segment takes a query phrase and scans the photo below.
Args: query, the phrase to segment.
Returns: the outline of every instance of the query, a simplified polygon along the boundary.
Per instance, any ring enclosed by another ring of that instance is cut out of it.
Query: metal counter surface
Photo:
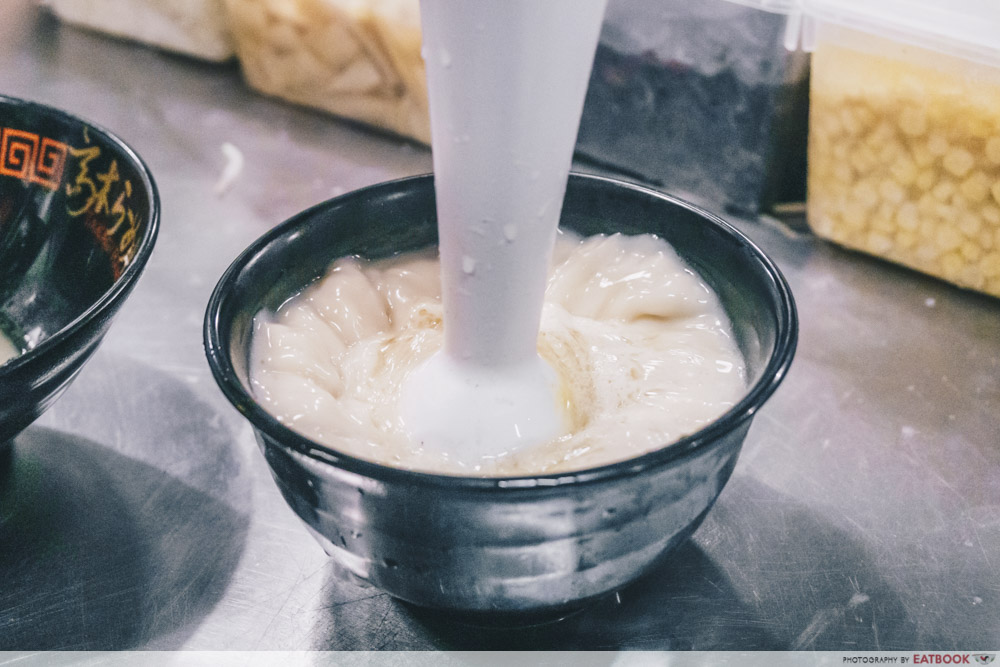
[[[921,275],[846,251],[765,221],[735,220],[784,270],[797,299],[802,324],[798,354],[786,382],[757,417],[733,477],[695,538],[650,576],[558,624],[513,630],[460,627],[336,576],[325,554],[281,499],[248,426],[217,390],[204,359],[200,328],[209,293],[226,267],[249,242],[298,210],[362,185],[431,170],[429,151],[259,96],[245,88],[236,65],[207,65],[61,25],[27,0],[5,0],[0,25],[0,92],[57,106],[104,125],[128,141],[150,165],[162,197],[162,231],[148,268],[99,351],[55,407],[15,440],[0,503],[21,503],[23,520],[0,531],[0,649],[452,649],[1000,650],[1000,301],[960,290]],[[228,190],[216,193],[227,141],[241,151],[246,165]]]

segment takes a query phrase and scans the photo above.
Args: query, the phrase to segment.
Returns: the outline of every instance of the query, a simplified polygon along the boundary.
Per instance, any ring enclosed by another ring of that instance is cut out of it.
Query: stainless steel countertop
[[[208,65],[63,26],[26,0],[5,0],[0,17],[0,92],[60,107],[106,126],[129,142],[150,165],[162,196],[162,229],[148,268],[98,352],[59,402],[14,442],[11,475],[0,502],[23,503],[26,521],[0,529],[0,649],[397,649],[462,648],[780,650],[994,650],[1000,648],[1000,301],[964,291],[761,220],[734,220],[781,266],[794,290],[801,316],[800,346],[790,375],[753,424],[735,474],[699,532],[668,563],[638,583],[559,624],[514,630],[457,627],[336,576],[326,556],[280,497],[248,426],[217,390],[204,360],[200,326],[210,291],[228,264],[255,238],[294,213],[347,189],[431,169],[429,151],[256,95],[243,85],[236,65]],[[220,147],[228,141],[244,154],[245,167],[228,192],[213,192],[226,160]]]

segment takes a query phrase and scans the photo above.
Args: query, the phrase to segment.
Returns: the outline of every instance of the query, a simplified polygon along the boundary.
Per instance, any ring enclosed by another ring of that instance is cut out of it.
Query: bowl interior
[[[206,347],[211,367],[225,394],[257,427],[267,430],[271,436],[307,453],[326,449],[291,433],[254,403],[248,387],[248,358],[253,316],[262,308],[273,309],[315,279],[323,275],[334,258],[349,255],[377,258],[426,247],[437,242],[435,203],[432,176],[423,176],[372,186],[313,207],[279,226],[253,244],[230,268],[220,282],[210,304],[206,324]],[[570,177],[560,224],[583,235],[618,233],[654,233],[665,239],[716,291],[733,324],[736,339],[747,364],[749,389],[744,399],[722,419],[679,444],[675,456],[709,438],[711,429],[730,429],[751,416],[776,387],[792,358],[796,337],[795,311],[790,292],[779,272],[749,240],[721,220],[682,201],[643,188],[600,177],[576,175]]]
[[[0,97],[0,330],[14,345],[30,352],[42,347],[48,339],[116,296],[123,283],[132,280],[151,249],[156,226],[157,207],[155,187],[139,157],[110,133],[65,113],[38,104]]]

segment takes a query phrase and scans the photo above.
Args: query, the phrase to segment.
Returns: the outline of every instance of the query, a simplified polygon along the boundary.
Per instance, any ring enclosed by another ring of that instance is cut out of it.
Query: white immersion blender
[[[428,80],[444,312],[444,347],[409,375],[402,389],[401,414],[411,436],[427,450],[438,452],[470,468],[561,435],[567,428],[557,375],[537,353],[537,339],[547,275],[586,92],[607,0],[421,0],[423,51]]]

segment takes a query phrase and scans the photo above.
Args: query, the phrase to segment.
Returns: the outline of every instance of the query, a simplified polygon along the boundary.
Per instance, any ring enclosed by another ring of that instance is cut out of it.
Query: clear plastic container
[[[927,0],[807,0],[803,7],[807,21],[805,46],[812,49],[807,218],[816,234],[855,249],[874,254],[960,285],[1000,297],[1000,2],[977,0],[942,2]]]
[[[808,55],[786,47],[790,20],[793,31],[799,22],[785,14],[796,11],[795,0],[610,0],[580,127],[578,154],[596,163],[653,184],[715,210],[726,209],[753,214],[777,202],[804,202],[808,63]]]
[[[224,0],[244,76],[251,87],[265,94],[332,113],[430,144],[429,120],[424,65],[420,54],[421,40],[418,0]]]
[[[610,0],[577,146],[577,154],[620,173],[633,175],[716,209],[759,210],[765,200],[805,201],[806,55],[784,49],[787,17],[775,12],[788,9],[790,0],[701,0]],[[225,0],[238,54],[247,82],[258,91],[430,143],[426,87],[420,49],[419,0]]]

